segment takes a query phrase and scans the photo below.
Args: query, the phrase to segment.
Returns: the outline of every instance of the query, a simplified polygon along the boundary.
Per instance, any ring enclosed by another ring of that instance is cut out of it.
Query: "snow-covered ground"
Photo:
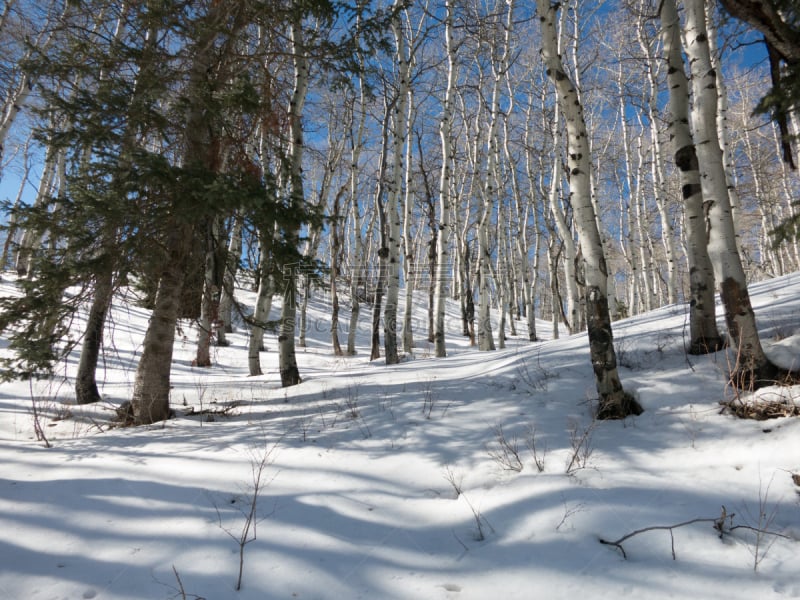
[[[616,422],[592,422],[594,388],[585,335],[534,343],[510,337],[507,349],[481,354],[461,337],[456,305],[451,306],[447,359],[435,359],[420,330],[415,354],[396,367],[368,361],[367,332],[361,332],[358,356],[337,359],[329,350],[327,304],[322,296],[311,301],[308,348],[297,348],[303,384],[281,390],[273,335],[262,358],[265,376],[247,377],[246,332],[239,326],[228,348],[215,348],[213,369],[191,368],[195,335],[187,322],[176,345],[172,398],[177,418],[149,428],[113,428],[108,424],[116,406],[129,396],[148,313],[120,300],[109,323],[108,346],[99,373],[106,402],[89,408],[71,405],[75,356],[53,382],[13,382],[0,385],[0,598],[26,599],[373,599],[688,598],[715,599],[800,597],[800,490],[791,477],[800,471],[800,419],[745,421],[720,413],[720,402],[734,397],[726,384],[727,354],[688,358],[683,350],[687,325],[685,306],[673,306],[614,324],[623,382],[646,409],[642,416]],[[767,351],[785,366],[800,366],[800,273],[750,288]],[[600,544],[643,528],[674,525],[704,519],[681,527],[643,532],[615,547]],[[765,398],[800,399],[800,387],[765,390]],[[34,407],[49,448],[34,433]],[[242,589],[235,591],[244,533]],[[0,295],[13,292],[13,277],[4,275]],[[244,530],[255,498],[254,528]],[[713,526],[726,513],[722,537]],[[257,495],[252,479],[263,464]],[[242,290],[239,300],[250,303],[253,294]],[[427,323],[421,301],[417,323]],[[547,336],[551,327],[540,322],[540,334]]]

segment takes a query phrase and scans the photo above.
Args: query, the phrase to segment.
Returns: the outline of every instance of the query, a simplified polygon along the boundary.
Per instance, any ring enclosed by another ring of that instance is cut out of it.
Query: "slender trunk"
[[[34,249],[41,243],[44,232],[29,228],[23,232],[16,253],[15,268],[19,276],[31,275],[30,271]],[[36,198],[34,202],[34,207],[42,207],[52,194],[54,184],[56,177],[58,158],[58,152],[53,147],[48,147],[41,176],[39,182]]]
[[[453,37],[454,0],[447,0],[445,20],[445,45],[447,57],[447,80],[439,130],[442,150],[442,162],[439,186],[439,222],[436,237],[436,267],[434,301],[434,349],[436,357],[446,357],[445,332],[445,310],[447,293],[448,273],[450,266],[449,248],[451,231],[450,218],[452,200],[451,199],[452,139],[453,99],[456,81],[456,50]]]
[[[675,0],[664,0],[661,4],[662,42],[668,63],[667,78],[670,96],[669,106],[671,114],[668,131],[673,143],[675,163],[679,170],[681,187],[684,204],[690,295],[689,309],[690,337],[688,350],[690,354],[702,354],[719,350],[724,344],[717,328],[716,320],[714,271],[708,254],[706,221],[697,155],[690,128],[688,102],[689,88],[684,69],[678,15]]]
[[[493,202],[493,188],[492,184],[487,184],[486,196],[484,200],[484,208],[478,231],[478,254],[479,297],[478,316],[478,349],[484,351],[491,351],[496,349],[492,333],[490,314],[490,263],[491,259],[488,234]],[[486,178],[491,180],[491,174]]]
[[[710,60],[710,64],[715,74],[717,97],[717,106],[715,122],[725,176],[725,180],[731,208],[731,217],[734,224],[739,223],[741,215],[740,202],[734,179],[734,162],[728,141],[728,95],[724,80],[717,43],[717,33],[712,15],[707,11],[706,22]],[[741,248],[741,241],[739,231],[735,229],[737,248]]]
[[[653,156],[651,162],[651,174],[653,191],[661,224],[661,236],[667,263],[667,302],[674,305],[677,301],[677,279],[678,273],[674,230],[668,207],[663,155],[659,133],[658,122],[658,76],[657,63],[652,53],[652,41],[648,39],[643,26],[644,21],[640,18],[637,22],[637,36],[640,47],[646,57],[648,89],[647,115],[649,123],[650,139]]]
[[[26,143],[24,154],[24,170],[13,206],[8,217],[8,223],[0,261],[0,272],[5,271],[11,257],[11,251],[18,232],[16,212],[21,205],[22,198],[27,182],[30,171],[30,167],[28,157],[28,144]]]
[[[301,275],[302,279],[303,295],[300,309],[299,336],[298,345],[303,348],[307,347],[306,336],[308,325],[307,312],[308,314],[308,305],[312,291],[312,279],[310,273],[304,272]],[[318,249],[320,238],[320,232],[316,230],[311,233],[311,237],[308,241],[304,254],[307,256],[316,256]]]
[[[279,352],[279,370],[282,388],[298,385],[301,381],[296,359],[294,339],[296,334],[296,325],[295,321],[297,312],[296,300],[297,278],[295,273],[291,273],[284,278],[283,282],[282,304],[281,308],[278,340]]]
[[[413,324],[413,306],[414,292],[417,287],[416,282],[412,282],[412,277],[417,276],[422,266],[422,262],[415,259],[414,244],[411,233],[415,195],[411,191],[412,178],[411,159],[411,144],[409,139],[406,145],[406,156],[404,172],[403,201],[404,211],[403,226],[405,289],[403,324],[403,348],[405,353],[409,355],[413,354],[414,345]],[[413,107],[410,102],[406,127],[406,133],[410,132]]]
[[[411,145],[408,141],[412,110],[410,81],[411,53],[406,37],[401,12],[402,2],[396,0],[394,4],[395,15],[391,22],[391,27],[395,41],[396,57],[398,72],[398,96],[393,119],[393,168],[389,207],[390,216],[397,221],[396,226],[390,226],[390,276],[385,317],[385,321],[389,327],[392,322],[396,323],[399,289],[401,228],[399,213],[400,197],[403,197],[402,239],[405,250],[403,264],[405,272],[405,304],[402,334],[403,348],[409,355],[413,353],[413,339],[412,316],[414,283],[411,279],[414,260],[411,232],[412,206],[413,199],[408,185],[410,177],[410,151]],[[399,361],[396,334],[391,334],[391,329],[385,337],[387,364],[391,364]],[[394,299],[394,309],[390,308]],[[391,312],[395,313],[392,321]]]
[[[557,232],[563,243],[565,283],[567,294],[567,320],[566,324],[570,334],[578,333],[579,329],[579,295],[576,269],[577,259],[577,251],[572,232],[567,223],[565,212],[561,205],[559,197],[561,188],[562,174],[560,119],[561,110],[555,105],[553,123],[553,157],[552,174],[548,194],[548,200],[551,212]]]
[[[198,331],[196,356],[193,362],[194,367],[208,367],[212,366],[210,349],[218,318],[218,310],[221,290],[218,284],[216,274],[218,270],[217,262],[218,258],[219,230],[217,218],[211,218],[205,224],[204,240],[205,244],[203,285],[200,316],[197,325]]]
[[[703,0],[684,0],[686,11],[685,35],[687,42],[686,49],[692,73],[693,104],[691,117],[700,171],[700,179],[703,197],[708,206],[708,216],[710,227],[708,249],[724,307],[728,332],[737,351],[737,363],[732,377],[735,384],[742,386],[757,386],[775,377],[776,369],[764,354],[758,335],[755,318],[749,296],[744,272],[738,251],[721,150],[716,127],[717,96],[716,75],[711,63],[705,19],[705,6]]]
[[[225,338],[225,333],[233,333],[234,330],[232,320],[235,301],[234,292],[237,273],[242,252],[242,242],[243,216],[237,211],[233,218],[233,223],[226,255],[226,263],[219,307],[219,316],[223,326],[217,333],[218,337],[217,344],[221,346],[227,346],[228,342]]]
[[[381,313],[383,297],[389,271],[390,249],[390,236],[389,231],[391,215],[387,211],[386,201],[383,199],[386,194],[385,177],[387,166],[389,146],[388,139],[389,111],[387,106],[384,117],[381,158],[377,178],[377,187],[375,197],[375,209],[379,222],[380,244],[378,251],[379,266],[378,277],[375,289],[373,305],[371,349],[370,361],[380,358],[380,329]],[[385,337],[392,325],[385,323]],[[386,340],[386,351],[391,347]],[[389,357],[387,355],[387,364],[392,364]]]
[[[261,273],[254,310],[248,343],[248,367],[250,376],[263,375],[260,363],[260,353],[264,348],[263,341],[264,329],[269,317],[272,303],[273,286],[271,278],[263,263],[268,259],[262,251],[261,262],[258,267]],[[264,235],[262,231],[262,240]]]
[[[7,101],[5,110],[0,121],[0,165],[2,165],[3,159],[5,142],[12,127],[28,98],[33,90],[33,82],[27,75],[23,75],[22,80],[11,98]]]
[[[527,196],[523,197],[523,193],[520,189],[516,174],[512,174],[512,188],[514,192],[517,225],[515,234],[516,238],[514,245],[516,250],[516,257],[521,273],[520,289],[524,312],[527,322],[527,333],[529,341],[537,341],[534,296],[538,281],[540,238],[538,230],[537,213],[531,207],[534,201],[534,185],[535,177],[531,152],[526,152],[525,161],[526,174],[531,186]],[[529,242],[528,235],[528,218],[529,212],[533,217],[533,234],[535,239],[532,265],[528,263]],[[531,147],[531,110],[532,102],[526,112],[525,145]],[[508,161],[511,162],[511,153],[508,147],[509,133],[504,136],[505,142],[505,153]],[[507,77],[507,84],[510,94],[513,90],[511,80]],[[506,132],[508,127],[506,121]]]
[[[558,283],[558,259],[559,253],[556,248],[554,236],[551,236],[548,248],[548,262],[550,282],[551,300],[551,311],[552,339],[556,340],[559,339],[559,321],[561,309],[561,302],[559,298]]]
[[[403,165],[404,151],[407,135],[407,121],[409,78],[409,65],[404,34],[399,21],[400,15],[396,13],[392,26],[397,47],[397,58],[399,74],[398,95],[387,114],[387,120],[391,113],[392,133],[391,159],[392,163],[391,176],[387,186],[387,199],[384,207],[385,213],[386,243],[383,247],[387,250],[386,263],[386,302],[384,314],[384,345],[387,365],[397,364],[399,360],[397,334],[397,320],[399,293],[400,271],[401,224],[399,210],[399,200],[402,192],[404,170]]]
[[[301,18],[299,14],[293,18],[291,25],[291,40],[294,70],[294,87],[289,107],[289,132],[288,169],[291,205],[297,210],[305,203],[302,168],[304,147],[304,136],[302,118],[309,82],[309,61],[305,44]],[[278,341],[279,349],[279,369],[282,387],[297,385],[301,382],[296,359],[295,340],[297,311],[296,298],[298,272],[290,266],[283,273],[283,294]],[[286,242],[295,247],[298,243],[299,225],[283,232]]]
[[[96,381],[96,369],[102,348],[104,327],[107,313],[111,305],[113,289],[113,267],[110,263],[102,264],[95,275],[95,284],[93,300],[88,316],[75,385],[77,404],[86,404],[99,401],[100,397]]]
[[[342,243],[340,229],[340,220],[341,222],[340,210],[341,198],[345,191],[344,186],[334,199],[332,211],[330,253],[330,284],[331,306],[331,340],[333,352],[335,356],[341,356],[344,354],[339,339],[339,307],[338,279],[340,275],[340,258],[342,251]]]
[[[632,414],[639,414],[643,411],[634,398],[624,392],[618,373],[606,293],[607,287],[607,268],[591,196],[590,177],[591,163],[587,132],[581,103],[576,90],[563,67],[558,51],[555,24],[556,6],[550,4],[548,0],[536,0],[542,33],[542,50],[547,72],[557,89],[559,102],[567,124],[568,140],[567,147],[571,204],[576,216],[575,221],[581,243],[585,271],[587,324],[591,359],[599,397],[598,418],[623,418]]]
[[[365,280],[366,263],[364,246],[362,236],[363,219],[360,213],[359,202],[358,177],[359,161],[363,145],[366,115],[366,91],[362,73],[364,72],[364,57],[358,50],[356,56],[360,67],[358,75],[359,91],[358,101],[353,100],[352,121],[350,138],[351,142],[350,157],[350,187],[351,217],[353,232],[354,245],[352,253],[352,267],[350,277],[350,293],[351,313],[348,332],[346,355],[351,356],[356,354],[355,342],[360,312],[360,285]]]

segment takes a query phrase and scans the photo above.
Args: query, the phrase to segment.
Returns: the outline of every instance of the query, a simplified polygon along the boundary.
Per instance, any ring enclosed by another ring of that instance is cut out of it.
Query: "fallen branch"
[[[610,545],[619,549],[622,554],[623,558],[627,559],[627,555],[621,543],[639,534],[651,531],[662,530],[666,530],[670,533],[672,557],[675,561],[676,556],[673,531],[674,529],[701,522],[713,523],[714,527],[719,533],[721,538],[724,531],[723,526],[725,515],[724,510],[722,518],[698,518],[672,525],[664,526],[652,526],[633,531],[623,536],[617,540],[611,541],[600,538],[599,540],[601,544]]]
[[[732,527],[725,532],[731,532],[737,529],[744,529],[752,531],[758,534],[770,535],[778,537],[789,540],[793,539],[792,537],[781,533],[759,528],[746,525],[737,525]]]
[[[738,529],[744,529],[755,532],[759,535],[770,535],[790,540],[790,536],[765,529],[742,524],[738,525],[733,525],[734,514],[728,514],[726,509],[723,505],[721,515],[716,518],[697,518],[671,525],[659,525],[642,528],[631,532],[613,541],[599,538],[601,544],[613,546],[619,549],[624,559],[629,558],[622,544],[631,538],[640,534],[652,531],[668,531],[670,535],[672,559],[676,561],[676,555],[673,531],[678,528],[698,523],[711,523],[720,538]],[[728,520],[728,527],[724,526]]]

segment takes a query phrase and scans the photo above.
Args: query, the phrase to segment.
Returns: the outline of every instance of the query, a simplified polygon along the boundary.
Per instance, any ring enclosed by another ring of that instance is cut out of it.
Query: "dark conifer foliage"
[[[35,205],[13,208],[17,227],[33,232],[45,243],[35,245],[20,297],[0,299],[0,330],[9,335],[14,355],[2,362],[3,378],[48,376],[54,365],[82,340],[67,336],[79,306],[89,307],[76,393],[80,403],[100,399],[93,375],[101,352],[103,324],[115,290],[125,285],[142,291],[142,301],[155,312],[150,326],[163,325],[173,338],[176,318],[198,318],[207,282],[206,264],[216,264],[210,287],[220,290],[227,260],[224,227],[217,226],[238,211],[254,229],[275,233],[263,250],[259,275],[271,275],[278,287],[288,285],[287,272],[320,273],[319,262],[300,253],[303,238],[295,233],[322,226],[322,210],[290,191],[286,151],[286,120],[291,72],[287,36],[289,23],[298,18],[310,21],[308,43],[314,48],[315,69],[330,71],[343,84],[352,65],[353,43],[345,27],[333,36],[333,23],[351,20],[359,9],[324,0],[301,2],[147,0],[140,2],[77,0],[67,3],[48,45],[31,44],[22,68],[37,85],[37,138],[58,165],[56,192]],[[146,339],[133,404],[135,422],[143,423],[168,417],[169,342],[152,345]],[[361,31],[376,46],[382,40],[380,15]],[[161,357],[149,362],[167,371],[154,377],[144,359],[157,346]],[[273,161],[257,156],[255,138],[266,138]]]

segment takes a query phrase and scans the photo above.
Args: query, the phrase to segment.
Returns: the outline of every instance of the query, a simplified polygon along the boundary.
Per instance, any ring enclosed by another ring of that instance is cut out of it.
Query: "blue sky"
[[[14,151],[15,140],[9,139],[6,144],[6,155],[4,159],[6,163],[0,175],[0,200],[14,200],[19,190],[24,172],[23,165],[23,157],[21,151],[8,163],[9,157]],[[737,65],[741,66],[760,65],[765,69],[766,54],[763,46],[759,41],[761,36],[757,34],[749,34],[736,40],[740,42],[749,42],[734,49],[727,49],[724,65]],[[27,177],[23,194],[23,201],[30,203],[35,198],[36,190],[41,172],[41,152],[34,151],[31,167]],[[6,222],[6,215],[0,213],[0,222]]]

